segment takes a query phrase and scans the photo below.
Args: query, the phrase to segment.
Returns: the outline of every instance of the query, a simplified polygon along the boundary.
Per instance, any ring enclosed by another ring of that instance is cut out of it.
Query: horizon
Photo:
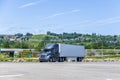
[[[74,33],[78,34],[87,35],[88,34],[89,35],[96,34],[98,37],[99,35],[106,36],[116,36],[114,35],[119,36],[120,36],[120,34],[114,34],[116,35],[109,34],[105,34],[93,33],[84,33],[72,32],[67,32],[57,33],[49,31],[52,33],[59,34],[68,33],[69,34]],[[47,31],[46,33],[38,33],[36,34],[29,32],[25,33],[19,33],[25,35],[28,33],[30,33],[34,35],[47,35]],[[11,35],[20,34],[18,33],[13,33],[11,34],[0,34],[0,36],[3,35]]]
[[[0,0],[0,13],[1,11],[0,18],[0,34],[12,34],[21,33],[26,34],[24,33],[30,32],[33,34],[44,34],[48,31],[56,33],[64,33],[62,32],[72,33],[76,32],[77,33],[88,34],[97,33],[95,34],[108,35],[120,35],[120,30],[119,32],[120,26],[119,28],[120,24],[120,0],[99,0],[101,1],[91,0],[68,0],[64,1],[64,0],[57,1],[53,0]]]

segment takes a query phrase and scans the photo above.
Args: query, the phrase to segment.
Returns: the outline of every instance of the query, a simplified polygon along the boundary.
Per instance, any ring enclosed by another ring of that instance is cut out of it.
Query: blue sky
[[[0,34],[5,34],[24,33],[29,32],[34,34],[45,33],[48,31],[59,33],[65,32],[72,33],[70,32],[85,33],[93,33],[109,35],[119,35],[120,33],[120,0],[0,0]]]

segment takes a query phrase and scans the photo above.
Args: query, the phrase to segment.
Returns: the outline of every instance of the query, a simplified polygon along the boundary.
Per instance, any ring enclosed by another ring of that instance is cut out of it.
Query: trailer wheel
[[[82,58],[81,57],[77,57],[77,62],[81,62],[82,60]]]
[[[79,62],[79,57],[76,58],[77,62]]]

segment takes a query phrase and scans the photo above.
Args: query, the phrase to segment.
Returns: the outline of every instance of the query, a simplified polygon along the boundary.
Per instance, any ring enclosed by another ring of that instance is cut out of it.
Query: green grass
[[[29,43],[35,47],[42,41],[44,40],[44,38],[48,35],[42,34],[38,35],[34,35],[29,39]]]
[[[52,40],[57,39],[59,38],[55,36],[51,36],[44,34],[40,34],[38,35],[34,35],[30,38],[28,44],[29,42],[32,46],[37,47],[40,42],[45,40],[45,38],[52,39],[50,40],[54,39]],[[46,40],[45,42],[49,42],[49,39],[48,41]]]

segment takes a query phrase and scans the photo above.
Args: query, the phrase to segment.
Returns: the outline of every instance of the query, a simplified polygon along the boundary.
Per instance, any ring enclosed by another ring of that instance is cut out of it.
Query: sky
[[[78,33],[89,34],[94,33],[108,35],[120,35],[120,0],[0,0],[0,34],[11,34],[22,33],[24,34],[28,32],[35,34],[42,34],[47,32],[48,31],[54,32],[57,33],[61,33],[65,32],[70,33],[76,32]]]

